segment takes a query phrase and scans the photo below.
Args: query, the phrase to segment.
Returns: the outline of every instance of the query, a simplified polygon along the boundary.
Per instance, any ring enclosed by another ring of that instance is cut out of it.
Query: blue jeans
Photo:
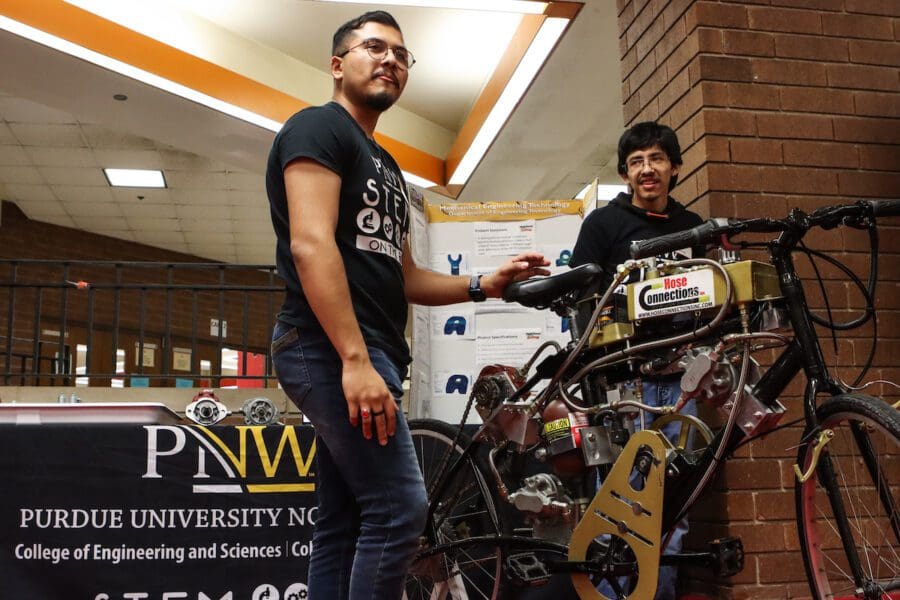
[[[341,361],[327,337],[320,333],[308,334],[278,321],[273,332],[272,357],[279,381],[288,396],[314,425],[316,432],[315,468],[318,506],[308,580],[310,600],[398,600],[402,595],[405,576],[424,530],[427,512],[427,497],[408,426],[402,411],[397,411],[396,433],[385,446],[380,446],[375,435],[370,441],[364,438],[360,427],[351,426],[341,383]],[[371,363],[398,400],[402,394],[401,382],[404,370],[397,366],[380,349],[369,347]]]
[[[660,380],[647,379],[642,381],[642,399],[644,403],[653,406],[662,406],[673,405],[678,399],[681,393],[680,378],[658,379]],[[653,600],[672,600],[676,598],[677,566],[660,566],[657,590]],[[684,537],[689,530],[687,518],[683,518],[677,523],[672,532],[668,545],[663,550],[663,554],[676,554],[681,552],[683,545]],[[674,442],[678,439],[679,423],[671,423],[662,429],[666,437]],[[679,413],[693,416],[697,415],[696,401],[692,399],[685,404]],[[597,588],[600,592],[612,599],[616,596],[605,581]],[[655,419],[655,415],[647,413],[645,417],[645,423],[648,427]],[[642,426],[639,419],[635,421],[637,430]],[[662,532],[665,540],[666,532]]]
[[[681,393],[679,377],[667,380],[644,380],[642,387],[644,404],[659,406],[673,405],[678,399]],[[677,566],[662,566],[659,571],[659,579],[655,600],[674,600],[676,596]],[[668,544],[663,550],[663,554],[676,554],[681,552],[684,538],[689,528],[686,516],[678,522],[673,530]],[[674,442],[678,440],[679,423],[671,423],[662,429],[666,437]],[[696,416],[697,412],[696,400],[690,399],[681,410],[680,414]],[[648,427],[655,419],[655,415],[648,415],[646,423]]]

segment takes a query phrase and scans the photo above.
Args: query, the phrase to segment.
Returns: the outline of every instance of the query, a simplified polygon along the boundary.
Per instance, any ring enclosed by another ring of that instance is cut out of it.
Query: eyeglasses
[[[416,62],[414,57],[408,49],[402,46],[389,46],[387,42],[378,38],[369,38],[349,48],[336,56],[342,58],[351,51],[360,47],[364,47],[373,60],[380,61],[386,57],[389,50],[393,52],[395,59],[400,66],[408,71]]]
[[[642,169],[645,164],[649,164],[650,167],[654,169],[663,167],[669,161],[668,156],[664,153],[658,152],[647,156],[636,156],[628,159],[626,162],[627,167],[629,171]]]

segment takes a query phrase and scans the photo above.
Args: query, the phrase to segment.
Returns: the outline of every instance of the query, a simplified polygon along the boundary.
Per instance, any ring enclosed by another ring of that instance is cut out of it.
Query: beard
[[[388,92],[383,91],[370,94],[365,96],[364,100],[364,104],[368,107],[379,112],[383,112],[390,108],[395,102],[397,98]]]

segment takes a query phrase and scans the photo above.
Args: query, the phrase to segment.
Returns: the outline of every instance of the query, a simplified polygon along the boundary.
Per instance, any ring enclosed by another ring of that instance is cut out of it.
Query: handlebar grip
[[[711,219],[700,225],[690,229],[645,240],[632,241],[630,245],[630,253],[633,259],[638,259],[660,255],[685,248],[713,242],[722,234],[729,232],[729,220],[724,218]]]
[[[891,199],[889,200],[873,200],[869,201],[875,216],[878,217],[900,216],[900,199]]]

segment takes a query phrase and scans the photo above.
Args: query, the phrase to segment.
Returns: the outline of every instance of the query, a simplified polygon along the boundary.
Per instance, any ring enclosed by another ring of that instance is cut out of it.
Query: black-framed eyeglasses
[[[378,61],[382,60],[386,57],[389,50],[392,51],[397,62],[401,67],[408,70],[416,63],[415,59],[412,53],[406,48],[402,46],[395,46],[391,47],[387,42],[378,38],[368,38],[337,55],[342,58],[351,51],[360,47],[364,47],[372,59]]]

